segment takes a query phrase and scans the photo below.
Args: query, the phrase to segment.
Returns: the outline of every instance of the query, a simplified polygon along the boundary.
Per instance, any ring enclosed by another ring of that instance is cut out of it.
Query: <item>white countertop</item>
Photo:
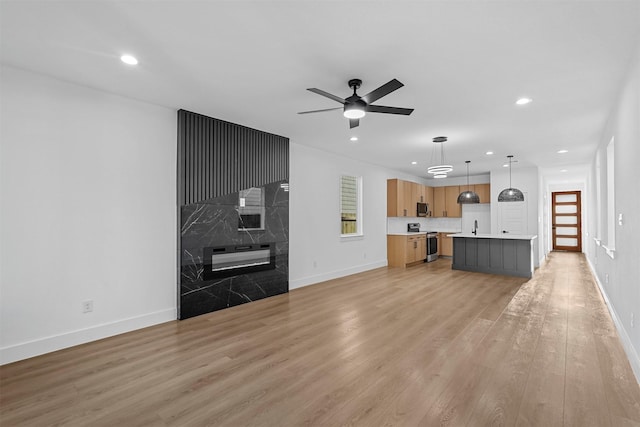
[[[420,231],[418,232],[407,232],[393,233],[389,233],[386,235],[407,236],[420,235],[424,235],[428,233],[426,232],[428,231]],[[443,230],[445,231],[437,230],[429,230],[428,232],[433,233],[433,232],[440,233],[457,233],[460,231],[452,230]]]
[[[506,233],[494,234],[477,234],[477,235],[470,233],[459,233],[447,235],[453,237],[476,238],[494,239],[515,240],[533,240],[537,238],[537,235],[519,235]]]

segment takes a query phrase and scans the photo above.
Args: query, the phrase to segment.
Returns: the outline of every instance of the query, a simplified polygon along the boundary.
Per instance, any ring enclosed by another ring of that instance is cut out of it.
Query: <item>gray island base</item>
[[[476,235],[464,233],[448,235],[453,238],[453,254],[452,269],[486,273],[507,275],[531,278],[534,272],[534,259],[533,240],[538,237],[534,235],[483,234]]]

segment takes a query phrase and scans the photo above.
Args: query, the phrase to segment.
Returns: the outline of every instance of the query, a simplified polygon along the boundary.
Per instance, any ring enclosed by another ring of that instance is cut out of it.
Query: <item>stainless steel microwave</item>
[[[417,216],[420,217],[425,217],[429,216],[428,204],[426,203],[422,203],[418,202],[417,205]]]

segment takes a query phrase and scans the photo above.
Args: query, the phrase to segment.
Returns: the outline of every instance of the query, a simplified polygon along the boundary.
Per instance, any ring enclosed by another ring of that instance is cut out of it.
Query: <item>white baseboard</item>
[[[22,343],[2,348],[0,348],[0,365],[6,364],[89,342],[147,327],[177,319],[177,310],[174,308],[164,310],[94,326],[57,335]]]
[[[595,269],[588,257],[585,257],[602,295],[605,301],[606,305],[613,320],[623,345],[626,354],[636,378],[637,381],[640,385],[640,358],[629,337],[619,317],[616,312],[615,308],[611,303],[604,288],[601,283],[598,277]]]
[[[317,275],[304,277],[305,278],[290,280],[289,283],[289,290],[294,289],[313,284],[338,278],[378,268],[387,266],[387,259],[379,261],[361,265],[344,269],[331,271]]]

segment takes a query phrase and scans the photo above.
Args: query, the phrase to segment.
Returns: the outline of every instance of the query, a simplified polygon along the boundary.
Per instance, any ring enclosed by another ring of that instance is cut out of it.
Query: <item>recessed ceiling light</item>
[[[519,98],[516,102],[517,105],[525,105],[532,102],[532,100],[531,98],[523,97],[521,98]]]
[[[503,164],[503,167],[507,168],[508,166],[509,168],[509,164]]]
[[[412,165],[416,165],[417,163],[417,161],[412,161],[411,163]]]
[[[564,172],[562,173],[569,171],[567,169],[563,169],[559,171],[562,172]]]
[[[560,149],[562,150],[558,150],[557,153],[559,154],[563,154],[568,152],[568,150],[564,149]]]
[[[350,141],[354,142],[358,141],[358,137],[354,136],[353,135],[350,139]]]
[[[492,155],[495,153],[492,151],[488,151],[484,154],[488,155]]]
[[[134,57],[131,55],[126,54],[121,56],[121,61],[127,64],[132,65],[136,65],[138,64],[138,60]]]

